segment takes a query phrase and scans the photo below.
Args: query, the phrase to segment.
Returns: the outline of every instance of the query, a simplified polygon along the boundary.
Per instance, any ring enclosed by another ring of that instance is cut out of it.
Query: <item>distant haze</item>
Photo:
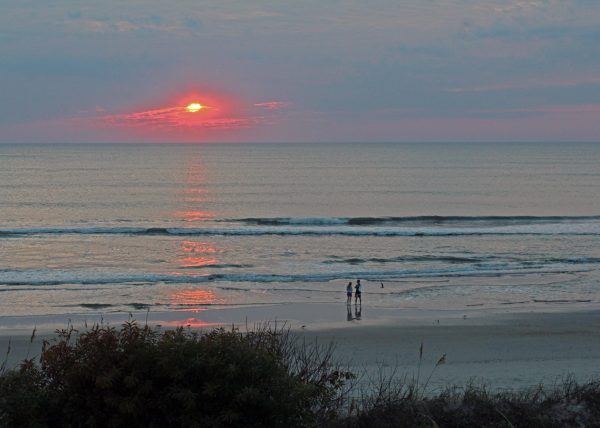
[[[589,0],[467,0],[283,1],[279,0],[183,1],[39,1],[4,1],[0,6],[0,142],[145,142],[272,141],[597,141],[600,131],[600,2]],[[201,103],[202,109],[185,109],[189,103]]]

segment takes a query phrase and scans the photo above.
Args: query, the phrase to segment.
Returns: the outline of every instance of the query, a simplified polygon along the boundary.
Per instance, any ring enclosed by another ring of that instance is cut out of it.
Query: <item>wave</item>
[[[575,257],[570,257],[566,258],[553,258],[543,260],[549,263],[554,263],[575,264],[595,264],[600,263],[600,258],[592,257],[583,257],[579,258]]]
[[[292,226],[286,228],[274,226],[268,227],[257,226],[253,227],[233,228],[211,227],[207,228],[121,227],[55,227],[33,228],[0,229],[0,238],[9,238],[39,235],[132,235],[155,236],[312,236],[359,236],[390,237],[463,236],[508,235],[600,235],[600,222],[590,223],[539,224],[478,227],[356,227],[340,226],[336,227]]]
[[[281,217],[276,217],[228,219],[220,220],[235,223],[241,223],[249,225],[274,226],[288,226],[292,225],[319,226],[341,225],[360,226],[422,225],[427,226],[437,225],[460,224],[467,226],[471,224],[478,225],[497,225],[536,224],[590,221],[600,221],[600,216],[406,216],[402,217],[307,217],[303,218]]]
[[[256,266],[249,264],[237,264],[233,263],[223,264],[214,263],[216,264],[211,264],[195,265],[193,264],[183,265],[180,267],[187,269],[208,269],[210,268],[215,269],[238,268],[252,268]]]
[[[433,255],[431,256],[424,255],[420,256],[403,256],[387,258],[348,258],[344,259],[340,258],[335,258],[331,260],[326,260],[321,263],[326,264],[350,264],[352,265],[368,263],[391,263],[414,262],[443,262],[451,264],[468,263],[474,263],[481,262],[491,259],[487,257],[437,256]]]
[[[89,309],[105,309],[114,306],[111,304],[91,303],[82,303],[74,306],[80,306]]]
[[[327,236],[331,235],[348,236],[440,236],[467,235],[563,235],[600,235],[600,216],[414,216],[412,217],[317,217],[295,218],[289,217],[261,218],[221,219],[206,223],[205,227],[173,227],[113,226],[82,226],[18,228],[10,228],[0,229],[0,238],[36,235],[50,235],[77,234],[88,235],[207,236],[259,236],[274,235]]]
[[[355,265],[369,263],[376,263],[380,264],[389,263],[418,262],[440,262],[448,264],[474,264],[477,266],[490,266],[489,262],[494,262],[509,263],[526,267],[554,264],[600,264],[600,258],[592,257],[580,257],[533,259],[509,258],[490,256],[471,257],[463,256],[449,256],[421,255],[419,256],[402,256],[387,258],[339,258],[333,255],[331,260],[322,261],[321,264],[346,264]]]
[[[0,278],[0,285],[7,286],[46,286],[67,285],[140,284],[173,283],[179,284],[192,283],[252,283],[256,284],[265,283],[324,282],[352,278],[360,278],[366,281],[377,281],[390,279],[407,278],[462,277],[488,275],[498,276],[524,274],[574,273],[564,266],[519,266],[498,263],[493,265],[475,266],[460,268],[414,269],[375,271],[347,271],[312,273],[285,274],[247,273],[222,273],[198,275],[182,274],[155,274],[139,273],[127,274],[109,273],[99,276],[95,273],[74,274],[66,272],[48,270],[42,271],[37,270],[5,272]]]

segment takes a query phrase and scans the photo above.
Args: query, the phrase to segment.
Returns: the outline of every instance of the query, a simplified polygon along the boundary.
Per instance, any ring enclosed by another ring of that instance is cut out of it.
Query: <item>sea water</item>
[[[523,307],[533,309],[559,305],[565,308],[600,303],[600,145],[586,144],[363,144],[33,145],[0,145],[0,315],[32,315],[90,313],[144,309],[173,311],[272,303],[345,302],[345,284],[361,278],[365,305],[393,308],[482,308]]]

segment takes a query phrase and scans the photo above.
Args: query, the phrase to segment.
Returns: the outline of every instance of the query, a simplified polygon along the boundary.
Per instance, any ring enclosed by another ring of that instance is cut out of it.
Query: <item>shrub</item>
[[[547,391],[541,386],[530,390],[490,393],[484,386],[468,385],[464,388],[452,387],[434,396],[425,397],[412,394],[415,386],[410,384],[404,388],[398,388],[395,393],[388,396],[384,402],[378,402],[375,406],[372,400],[356,414],[343,417],[329,425],[333,427],[357,428],[364,427],[434,427],[465,428],[494,427],[551,428],[594,426],[600,426],[599,422],[600,384],[594,380],[581,385],[568,378],[562,384]]]
[[[45,410],[49,404],[49,399],[43,386],[43,380],[40,372],[33,364],[32,360],[27,360],[22,363],[20,368],[16,371],[0,372],[0,427],[19,427],[28,428],[43,427],[47,426]]]
[[[39,366],[29,361],[22,364],[19,370],[5,373],[0,379],[0,425],[12,426],[169,427],[212,427],[231,426],[266,427],[319,425],[334,417],[346,380],[351,378],[350,373],[337,370],[331,363],[332,348],[308,347],[294,340],[287,330],[260,326],[255,331],[240,333],[236,330],[217,329],[203,335],[182,328],[161,332],[129,321],[119,330],[105,326],[97,326],[79,335],[71,328],[59,332],[55,343],[45,343]]]

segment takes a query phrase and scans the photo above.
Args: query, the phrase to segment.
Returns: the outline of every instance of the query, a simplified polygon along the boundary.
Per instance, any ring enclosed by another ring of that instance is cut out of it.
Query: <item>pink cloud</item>
[[[204,110],[194,113],[188,112],[185,107],[177,106],[142,111],[130,113],[107,115],[101,116],[97,119],[101,122],[116,126],[130,127],[148,129],[161,129],[165,130],[172,129],[192,128],[199,129],[227,129],[248,127],[266,122],[265,117],[252,116],[248,117],[240,116],[216,116],[210,113],[205,114]]]
[[[20,139],[39,140],[41,135],[45,140],[86,141],[212,141],[234,141],[248,139],[261,139],[266,130],[281,120],[274,112],[286,107],[290,103],[279,101],[272,101],[256,104],[264,111],[257,113],[254,104],[236,100],[221,94],[204,92],[200,95],[192,93],[178,99],[172,100],[157,108],[131,110],[118,113],[112,112],[100,105],[96,105],[94,109],[78,112],[76,116],[63,117],[11,126],[0,126],[0,130],[8,140],[16,139],[16,135],[21,135]],[[187,108],[195,103],[202,104],[198,109]]]

